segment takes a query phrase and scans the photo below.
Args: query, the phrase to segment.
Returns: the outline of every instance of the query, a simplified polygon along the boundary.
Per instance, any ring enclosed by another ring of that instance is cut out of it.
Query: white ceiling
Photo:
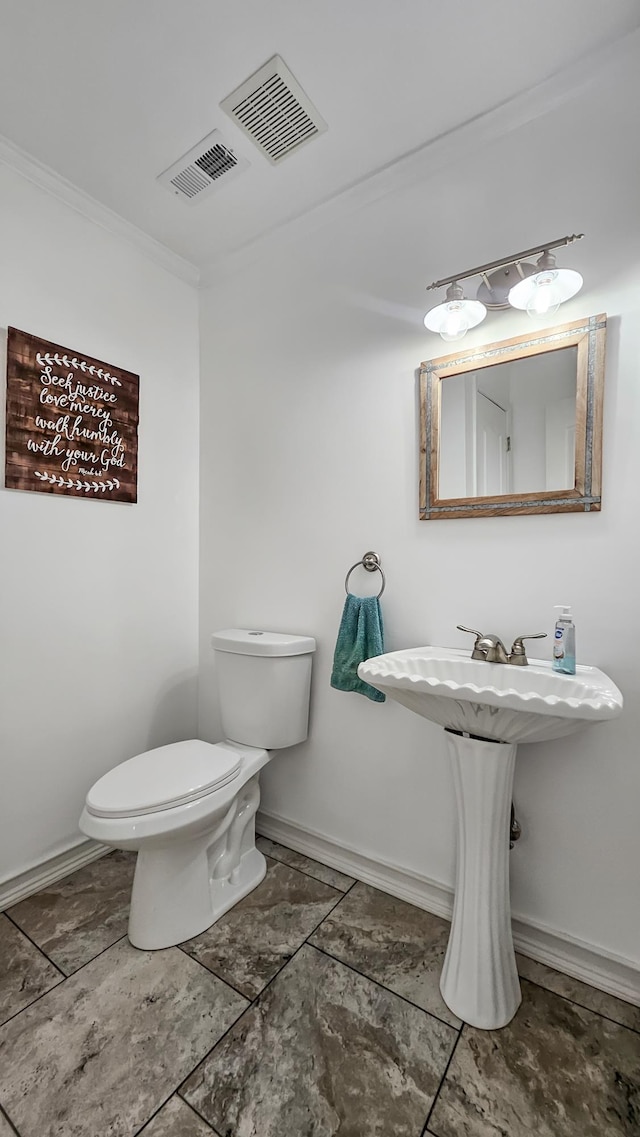
[[[538,0],[531,4],[499,0],[258,0],[0,0],[0,134],[93,198],[198,267],[209,266],[433,140],[569,68],[575,62],[640,26],[639,0]],[[275,53],[280,54],[328,124],[329,130],[274,168],[220,109],[219,102]],[[203,202],[190,206],[157,185],[156,176],[215,128],[251,163],[250,168]]]

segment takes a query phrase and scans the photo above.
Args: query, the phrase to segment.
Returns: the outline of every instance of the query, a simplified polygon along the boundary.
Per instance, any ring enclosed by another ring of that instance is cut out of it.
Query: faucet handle
[[[546,638],[548,633],[542,632],[541,633],[527,634],[520,635],[514,640],[509,657],[509,663],[513,665],[528,665],[528,661],[526,655],[523,640],[530,639]]]
[[[474,635],[478,639],[482,639],[484,635],[482,632],[462,626],[463,625],[457,625],[457,629]]]

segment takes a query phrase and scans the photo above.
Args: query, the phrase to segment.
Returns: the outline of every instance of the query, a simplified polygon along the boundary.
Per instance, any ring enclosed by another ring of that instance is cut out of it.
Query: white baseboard
[[[301,827],[281,817],[260,811],[256,819],[256,830],[266,837],[418,907],[450,920],[453,908],[453,890],[438,882],[396,865],[370,858],[321,834]],[[512,921],[514,943],[517,951],[526,956],[634,1005],[640,1005],[640,969],[631,961],[588,944],[564,933],[514,915]]]
[[[40,891],[50,884],[70,874],[110,852],[111,848],[92,840],[87,840],[76,844],[69,849],[38,865],[34,866],[10,879],[0,882],[0,912],[29,896]]]

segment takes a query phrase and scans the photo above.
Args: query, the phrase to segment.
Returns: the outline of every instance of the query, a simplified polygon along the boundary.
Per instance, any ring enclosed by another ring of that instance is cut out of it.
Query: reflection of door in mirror
[[[502,407],[478,389],[476,399],[476,443],[475,482],[473,490],[468,491],[470,496],[501,495],[511,492],[510,437],[508,431],[508,419],[509,413],[506,407]]]
[[[500,495],[511,492],[510,430],[511,412],[508,402],[508,389],[501,381],[501,375],[492,376],[482,372],[472,372],[465,375],[450,377],[443,386],[441,400],[439,490],[439,498],[470,497],[489,495]],[[498,367],[487,370],[498,372]]]
[[[574,488],[577,369],[577,348],[573,346],[445,377],[442,381],[440,411],[440,445],[438,479],[438,497],[443,499],[541,492]]]

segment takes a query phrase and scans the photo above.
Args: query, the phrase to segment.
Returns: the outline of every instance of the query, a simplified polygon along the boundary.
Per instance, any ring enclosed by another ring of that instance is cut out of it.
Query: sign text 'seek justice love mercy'
[[[130,502],[137,501],[137,450],[139,379],[137,375],[9,327],[7,354],[6,466],[5,483],[7,488]]]

